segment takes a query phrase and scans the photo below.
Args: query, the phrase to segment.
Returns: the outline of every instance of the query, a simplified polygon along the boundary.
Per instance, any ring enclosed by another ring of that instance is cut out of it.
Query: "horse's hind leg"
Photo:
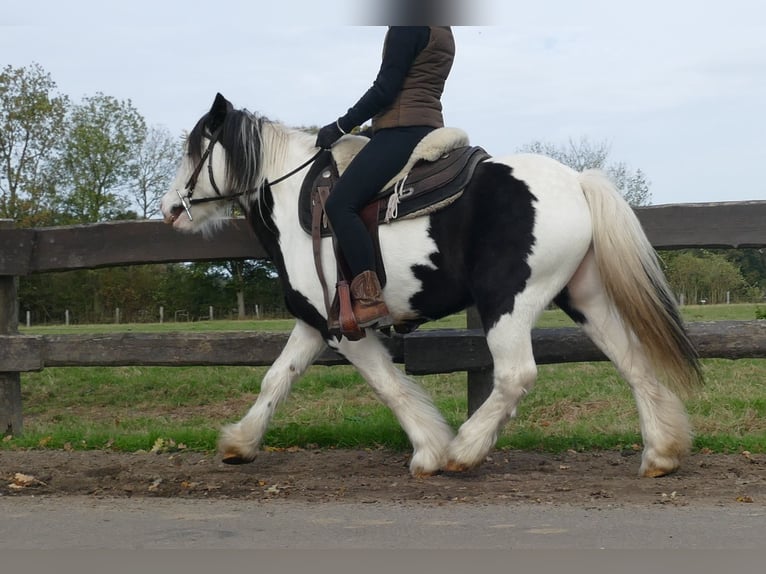
[[[391,409],[408,437],[413,447],[413,454],[410,464],[410,471],[413,476],[427,476],[435,473],[441,469],[445,461],[446,449],[452,438],[454,433],[423,389],[394,365],[389,353],[377,337],[368,332],[368,336],[360,341],[350,342],[345,339],[341,342],[338,349],[359,371],[383,403]]]
[[[314,361],[317,356],[325,347],[325,343],[319,331],[298,320],[283,350],[264,376],[258,398],[243,419],[234,424],[227,425],[221,430],[218,445],[224,463],[235,464],[251,462],[255,458],[262,439],[276,408],[287,396],[294,382]]]
[[[653,477],[665,475],[677,469],[683,456],[688,452],[691,446],[691,432],[685,408],[679,398],[658,380],[654,370],[635,335],[627,329],[604,290],[592,252],[589,252],[563,294],[557,301],[581,326],[585,332],[614,364],[630,386],[636,401],[644,447],[639,473],[644,476]]]
[[[492,277],[476,273],[472,287],[475,302],[486,331],[486,341],[493,360],[493,388],[488,398],[460,428],[448,451],[447,470],[462,471],[479,465],[496,443],[499,432],[516,411],[520,399],[531,390],[538,375],[532,347],[531,330],[544,308],[564,286],[575,271],[582,255],[587,250],[588,240],[584,225],[570,225],[569,234],[555,233],[543,227],[537,242],[540,253],[548,255],[530,256],[527,261],[503,267],[496,261],[487,263],[482,269],[493,269]],[[524,269],[530,270],[529,276],[525,278]]]

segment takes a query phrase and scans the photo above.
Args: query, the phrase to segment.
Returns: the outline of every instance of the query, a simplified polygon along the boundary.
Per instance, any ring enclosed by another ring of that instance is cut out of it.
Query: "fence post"
[[[470,416],[480,407],[489,396],[493,387],[493,369],[488,369],[475,370],[467,372],[467,394],[468,416]],[[466,310],[467,324],[467,329],[482,329],[482,325],[481,320],[475,307],[471,307]]]
[[[16,372],[0,372],[0,434],[18,436],[22,434],[22,401],[21,396],[20,373]],[[13,335],[18,333],[18,301],[17,294],[18,278],[14,276],[0,276],[0,335]],[[13,228],[15,223],[11,220],[0,220],[0,230]]]

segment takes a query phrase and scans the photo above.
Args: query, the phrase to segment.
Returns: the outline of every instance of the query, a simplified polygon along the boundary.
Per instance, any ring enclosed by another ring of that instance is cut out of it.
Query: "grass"
[[[225,422],[238,420],[255,400],[265,368],[233,367],[143,367],[95,368],[52,368],[21,375],[26,434],[2,441],[0,448],[109,449],[123,451],[149,450],[154,447],[208,450],[214,449],[218,427]],[[565,450],[631,448],[641,443],[635,405],[629,390],[610,363],[541,365],[535,389],[521,403],[516,417],[497,441],[502,448]],[[380,404],[355,370],[348,366],[314,367],[297,383],[288,401],[280,407],[263,444],[280,449],[294,446],[410,448],[407,439],[390,412]],[[704,360],[707,385],[686,403],[696,432],[695,446],[716,452],[737,451],[766,452],[766,360]],[[131,331],[152,332],[183,329],[199,331],[245,329],[284,330],[293,326],[290,320],[270,321],[221,321],[183,324],[35,327],[21,331],[31,334]],[[466,417],[465,373],[418,377],[452,426],[457,428]],[[754,319],[755,305],[684,307],[686,320]],[[539,324],[544,327],[567,326],[572,324],[560,311],[546,311]],[[464,327],[465,315],[456,315],[430,326],[440,328]]]
[[[294,324],[294,319],[277,319],[251,320],[226,320],[187,322],[103,324],[71,325],[67,326],[58,324],[42,326],[20,327],[20,333],[31,335],[82,333],[112,333],[131,332],[154,333],[180,331],[195,332],[256,330],[265,331],[290,331]],[[698,321],[731,320],[752,320],[757,318],[762,311],[757,304],[744,303],[727,305],[695,305],[685,306],[681,309],[684,319],[691,322]],[[572,321],[559,309],[545,310],[536,325],[541,328],[566,327],[573,325]],[[420,329],[435,329],[466,328],[466,313],[459,313],[442,319],[425,324]]]
[[[22,334],[33,335],[79,334],[120,333],[128,332],[157,333],[180,331],[193,332],[209,332],[250,330],[273,331],[289,331],[294,325],[294,319],[269,319],[267,320],[230,320],[187,322],[145,323],[100,324],[72,325],[67,326],[58,324],[47,326],[33,326],[29,327],[21,326],[19,330]]]

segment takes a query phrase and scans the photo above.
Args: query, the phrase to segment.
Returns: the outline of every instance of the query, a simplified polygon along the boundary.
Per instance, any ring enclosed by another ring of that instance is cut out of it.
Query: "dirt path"
[[[693,505],[766,505],[766,455],[735,454],[729,455],[699,453],[689,457],[679,473],[659,479],[640,479],[637,474],[640,458],[638,451],[559,454],[497,451],[478,469],[464,474],[443,474],[419,480],[408,476],[408,454],[383,450],[303,450],[262,452],[253,464],[227,467],[214,456],[190,452],[127,454],[109,452],[21,451],[0,451],[0,496],[51,495],[84,495],[116,497],[187,497],[191,498],[282,499],[303,502],[425,502],[437,505],[452,501],[493,504],[523,502],[585,506],[616,506],[636,504]]]

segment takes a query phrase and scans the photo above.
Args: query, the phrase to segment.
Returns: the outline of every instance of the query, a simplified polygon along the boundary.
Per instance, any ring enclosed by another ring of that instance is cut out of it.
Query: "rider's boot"
[[[374,327],[378,328],[391,325],[393,322],[382,296],[382,291],[377,274],[373,271],[367,270],[356,276],[351,282],[350,289],[353,313],[360,328]]]

